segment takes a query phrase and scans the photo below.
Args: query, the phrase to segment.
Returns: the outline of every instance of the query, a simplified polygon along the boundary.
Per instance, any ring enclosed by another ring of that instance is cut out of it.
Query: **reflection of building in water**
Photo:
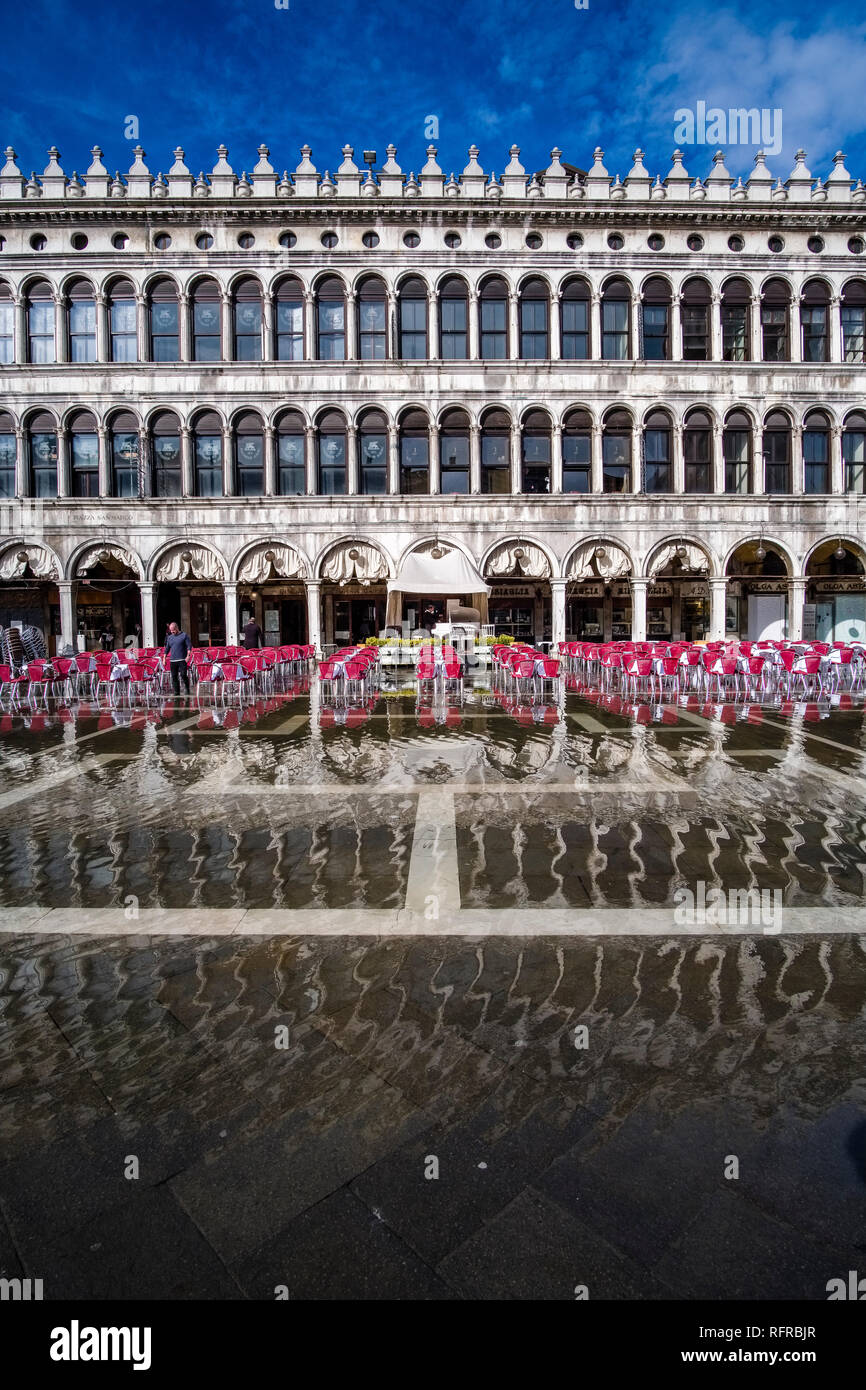
[[[343,642],[418,621],[428,604],[455,598],[525,639],[787,635],[842,640],[866,637],[866,557],[862,511],[866,480],[866,278],[863,237],[854,225],[865,196],[838,154],[819,182],[798,153],[793,170],[769,172],[762,154],[748,180],[734,182],[718,154],[706,179],[686,172],[679,154],[654,184],[639,152],[625,178],[613,180],[598,149],[587,173],[552,155],[548,169],[530,177],[514,146],[501,179],[484,172],[474,146],[460,178],[446,180],[431,145],[418,179],[404,175],[392,146],[378,173],[361,174],[347,146],[334,180],[321,177],[306,146],[293,174],[279,177],[263,145],[250,179],[235,175],[223,146],[211,175],[194,180],[177,149],[167,182],[154,179],[139,148],[127,176],[110,179],[96,148],[83,184],[66,176],[53,149],[43,176],[26,183],[10,150],[0,173],[4,269],[0,279],[0,499],[38,499],[44,511],[38,536],[11,524],[0,546],[0,626],[19,621],[42,627],[52,650],[79,637],[90,647],[102,625],[151,645],[177,619],[198,644],[231,641],[253,616],[269,641]],[[434,542],[465,561],[464,588],[401,590],[400,573]]]

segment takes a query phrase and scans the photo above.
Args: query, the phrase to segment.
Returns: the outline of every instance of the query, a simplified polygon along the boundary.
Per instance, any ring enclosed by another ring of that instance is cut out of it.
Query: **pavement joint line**
[[[670,937],[717,938],[774,936],[782,939],[866,934],[866,906],[782,907],[780,925],[764,925],[759,912],[752,914],[758,919],[729,924],[683,922],[681,908],[608,907],[570,908],[459,908],[440,901],[438,919],[411,908],[319,908],[139,909],[135,918],[128,918],[126,909],[6,908],[0,921],[0,936],[178,937],[244,936],[275,937],[518,937]]]
[[[448,786],[438,785],[421,792],[418,797],[413,839],[411,848],[405,899],[407,909],[424,916],[428,909],[438,917],[440,911],[460,911],[459,869],[454,795]]]
[[[108,754],[94,754],[74,765],[45,775],[23,786],[0,793],[0,810],[33,797],[43,792],[56,789],[59,784],[96,770],[101,766],[114,761],[136,761],[140,755],[136,753],[112,753]]]
[[[848,753],[854,756],[863,756],[863,750],[852,746],[843,744],[812,732],[804,725],[800,726],[804,738]],[[769,715],[764,721],[776,729],[790,729],[791,726]]]
[[[419,783],[362,785],[337,783],[315,784],[289,783],[277,785],[267,784],[240,784],[235,781],[205,780],[186,789],[184,795],[199,793],[244,796],[274,795],[317,796],[327,795],[381,797],[386,796],[421,795],[437,790],[446,791],[452,795],[532,796],[550,793],[598,797],[607,794],[639,794],[646,797],[665,796],[699,798],[704,794],[683,776],[684,787],[665,784],[654,786],[646,782],[588,783],[563,783],[529,784],[457,782],[442,783],[424,782]]]

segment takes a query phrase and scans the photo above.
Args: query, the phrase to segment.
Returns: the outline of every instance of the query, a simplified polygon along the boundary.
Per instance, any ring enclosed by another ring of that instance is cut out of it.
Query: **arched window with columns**
[[[843,288],[840,307],[842,342],[842,360],[846,363],[862,364],[866,359],[866,282],[858,279],[849,281]]]
[[[318,493],[323,496],[344,495],[347,490],[347,433],[345,417],[338,411],[327,411],[321,415],[317,424],[318,466]]]
[[[654,277],[646,282],[642,291],[641,316],[642,358],[650,361],[671,359],[671,291],[668,282],[661,277]]]
[[[601,301],[602,329],[602,359],[607,360],[629,360],[631,353],[631,328],[630,324],[631,292],[628,283],[623,279],[615,277],[607,281],[603,289]]]
[[[316,295],[317,358],[321,361],[345,361],[346,340],[345,336],[346,314],[345,287],[339,278],[332,276],[318,283]]]
[[[0,286],[0,365],[12,365],[15,360],[15,310],[13,294],[9,286],[3,282]]]
[[[287,410],[278,418],[276,435],[277,451],[277,493],[281,496],[297,496],[306,494],[305,432],[304,421],[300,413],[294,410]]]
[[[400,493],[406,495],[417,495],[428,494],[430,489],[429,468],[429,422],[425,411],[415,409],[409,411],[401,418],[399,428],[400,470]]]
[[[723,450],[725,474],[725,492],[729,494],[744,495],[749,494],[752,456],[752,422],[747,414],[740,410],[733,410],[726,416],[723,434]]]
[[[111,476],[110,484],[112,497],[137,497],[139,489],[138,484],[140,448],[138,421],[132,413],[127,411],[118,413],[112,417],[110,426]]]
[[[712,421],[708,413],[699,407],[689,411],[685,418],[683,436],[684,474],[684,492],[689,493],[709,493],[713,491],[712,467],[712,444],[713,432]]]
[[[193,350],[192,357],[195,362],[213,362],[222,360],[221,307],[221,299],[219,287],[213,279],[206,279],[198,282],[195,286],[192,297]]]
[[[842,454],[844,473],[844,487],[846,492],[861,495],[866,494],[866,411],[852,411],[845,418],[842,436]]]
[[[521,435],[522,448],[521,471],[521,489],[524,494],[549,494],[551,490],[551,423],[546,411],[536,410],[528,412],[523,421]]]
[[[751,290],[747,281],[739,277],[734,277],[726,281],[722,289],[721,302],[722,358],[728,362],[745,362],[751,359],[751,333],[750,318]]]
[[[58,433],[56,420],[52,414],[42,410],[29,419],[27,432],[29,451],[29,495],[38,498],[51,498],[58,496]]]
[[[525,360],[542,360],[549,357],[549,294],[547,284],[539,278],[534,278],[525,282],[521,288],[519,302],[520,359]]]
[[[276,293],[276,358],[280,361],[302,361],[304,357],[304,296],[302,284],[296,277],[287,277],[279,282]]]
[[[240,281],[235,287],[233,294],[233,314],[234,360],[241,362],[262,361],[262,334],[263,318],[261,286],[256,279],[249,277]]]
[[[790,317],[791,295],[790,287],[787,282],[779,278],[775,278],[767,282],[762,293],[761,308],[762,354],[764,362],[782,362],[790,360]]]
[[[440,286],[439,295],[440,357],[445,360],[466,360],[468,356],[468,296],[465,282],[459,277],[451,276]]]
[[[402,283],[399,291],[398,304],[399,339],[399,354],[402,359],[417,360],[426,359],[428,355],[427,344],[428,327],[427,322],[427,289],[425,283],[418,277],[411,277]]]
[[[194,488],[196,497],[217,497],[223,495],[223,432],[221,418],[213,411],[203,411],[195,420],[193,428],[194,462]]]
[[[93,288],[89,281],[81,279],[72,283],[68,290],[68,303],[67,316],[69,359],[71,363],[88,364],[97,362],[97,343],[96,306]]]
[[[120,363],[138,362],[137,307],[134,287],[129,280],[116,280],[111,286],[108,295],[109,334],[109,354],[111,362]]]
[[[385,284],[379,276],[367,276],[362,282],[358,291],[358,319],[357,326],[359,359],[366,361],[384,361],[387,357],[387,297]]]
[[[14,421],[11,415],[6,412],[0,412],[0,498],[5,499],[15,498],[16,492],[17,440]]]
[[[563,493],[590,493],[591,486],[592,418],[587,410],[575,409],[567,414],[563,423],[562,437]]]
[[[561,356],[563,360],[588,360],[591,356],[590,308],[591,300],[589,286],[585,280],[576,277],[569,280],[563,288],[561,299]]]
[[[485,412],[481,420],[481,492],[488,494],[506,494],[511,492],[511,453],[510,449],[511,423],[509,415],[503,410],[492,408]]]
[[[831,422],[825,411],[815,410],[808,413],[804,421],[802,439],[804,478],[804,493],[809,494],[827,494],[830,490],[830,452]]]
[[[455,408],[446,412],[440,423],[440,490],[442,494],[468,494],[470,490],[470,422],[467,413],[463,409]]]
[[[710,307],[711,301],[710,285],[701,277],[692,277],[685,284],[682,291],[681,308],[682,342],[682,356],[685,361],[707,361],[711,359]]]
[[[764,424],[763,437],[764,491],[769,494],[784,495],[791,493],[791,425],[788,417],[783,411],[773,411],[768,415]]]
[[[812,279],[802,289],[800,310],[803,362],[829,362],[829,291],[826,283],[818,279]]]
[[[178,362],[180,358],[179,306],[177,288],[172,280],[162,279],[152,285],[148,296],[150,335],[150,350],[151,360],[156,363]]]
[[[605,415],[603,424],[602,445],[602,483],[604,493],[625,492],[631,491],[632,447],[632,421],[628,411],[613,407]]]
[[[497,276],[491,276],[484,281],[480,291],[478,308],[480,324],[481,360],[505,360],[508,356],[508,290],[505,281]]]
[[[262,419],[256,412],[246,411],[236,420],[234,428],[235,467],[236,489],[238,495],[248,497],[260,497],[264,495],[264,436]]]
[[[644,490],[648,493],[669,493],[674,491],[673,478],[672,427],[670,416],[664,410],[653,410],[646,418],[644,426]]]
[[[385,495],[388,490],[388,429],[386,417],[381,410],[371,409],[364,412],[360,418],[358,430],[359,490],[362,495]]]
[[[75,414],[69,424],[71,484],[71,495],[75,497],[97,497],[99,493],[99,439],[96,420],[90,412],[83,411]]]
[[[29,287],[26,302],[28,342],[27,361],[35,365],[51,364],[56,360],[55,337],[55,305],[53,292],[49,282],[39,281]]]
[[[151,427],[152,449],[152,493],[156,498],[177,497],[182,495],[181,436],[179,419],[172,411],[163,411],[155,419]]]

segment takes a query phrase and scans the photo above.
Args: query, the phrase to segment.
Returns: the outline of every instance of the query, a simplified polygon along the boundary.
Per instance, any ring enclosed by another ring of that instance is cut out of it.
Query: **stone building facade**
[[[639,150],[624,180],[607,172],[600,148],[586,172],[563,163],[557,149],[545,171],[526,171],[515,146],[500,177],[483,171],[475,146],[462,173],[445,177],[431,145],[418,175],[401,170],[393,147],[362,171],[348,145],[334,174],[317,170],[306,145],[296,171],[279,175],[262,145],[251,173],[236,174],[222,145],[213,172],[193,177],[179,148],[166,176],[149,171],[140,147],[126,176],[110,176],[96,147],[84,179],[64,174],[55,148],[42,176],[24,177],[10,148],[0,177],[0,622],[37,621],[53,644],[96,639],[104,624],[153,644],[176,617],[198,642],[231,641],[251,612],[274,640],[340,641],[380,631],[388,618],[414,626],[430,596],[406,594],[387,611],[387,588],[416,549],[457,549],[489,585],[488,622],[529,638],[813,634],[833,640],[866,636],[866,191],[838,153],[826,178],[812,176],[800,151],[788,178],[774,178],[760,153],[750,178],[733,180],[719,151],[702,178],[686,171],[680,151],[664,176],[650,176]]]

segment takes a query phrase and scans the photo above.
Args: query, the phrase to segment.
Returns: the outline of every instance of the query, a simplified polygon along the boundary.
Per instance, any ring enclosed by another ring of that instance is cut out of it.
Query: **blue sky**
[[[484,171],[501,173],[514,142],[528,171],[546,166],[552,146],[561,146],[566,161],[587,168],[597,143],[604,147],[607,170],[625,177],[638,144],[651,174],[668,172],[677,110],[704,101],[708,106],[782,109],[782,153],[768,161],[773,174],[788,176],[796,148],[804,146],[813,175],[827,176],[835,149],[843,148],[851,175],[866,178],[866,5],[821,5],[799,0],[782,7],[764,0],[720,6],[685,0],[588,0],[589,9],[577,10],[573,0],[469,0],[420,5],[404,0],[289,0],[289,9],[277,9],[273,0],[152,0],[141,5],[122,0],[29,0],[6,10],[0,68],[0,142],[15,146],[23,172],[44,169],[48,145],[58,144],[65,172],[85,171],[93,144],[101,145],[108,169],[128,170],[135,141],[124,139],[124,122],[134,115],[152,172],[169,170],[175,145],[182,144],[192,173],[212,169],[221,140],[236,171],[253,168],[258,143],[268,143],[274,167],[295,169],[303,142],[310,142],[317,168],[335,170],[344,143],[379,153],[393,140],[402,169],[420,171],[426,145],[425,122],[436,117],[440,165],[459,174],[469,145],[477,142]],[[702,178],[709,171],[713,146],[685,145],[685,168]],[[736,174],[750,170],[756,147],[726,145],[728,167]]]

